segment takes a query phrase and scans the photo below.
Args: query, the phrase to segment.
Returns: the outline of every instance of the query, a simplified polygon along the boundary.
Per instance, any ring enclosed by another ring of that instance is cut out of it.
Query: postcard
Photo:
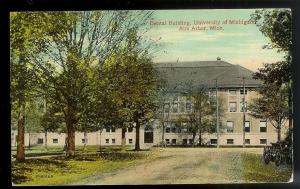
[[[284,183],[293,182],[293,103],[291,60],[292,38],[292,9],[274,8],[276,9],[192,9],[170,10],[126,10],[10,12],[11,122],[12,181],[14,186],[85,185],[227,184],[236,183]]]

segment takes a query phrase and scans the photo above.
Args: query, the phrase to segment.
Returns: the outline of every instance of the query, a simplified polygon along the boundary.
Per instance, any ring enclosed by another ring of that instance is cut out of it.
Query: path
[[[160,156],[156,160],[137,165],[132,167],[119,170],[114,172],[92,176],[72,184],[79,185],[101,185],[152,184],[188,184],[211,183],[232,183],[243,182],[241,171],[241,161],[240,157],[241,149],[227,148],[215,149],[217,148],[168,148],[166,149],[162,149],[158,152]],[[250,153],[260,153],[261,149],[243,149]]]

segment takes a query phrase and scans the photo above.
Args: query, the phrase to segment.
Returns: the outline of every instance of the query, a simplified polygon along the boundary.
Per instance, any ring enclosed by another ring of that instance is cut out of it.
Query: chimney
[[[219,57],[217,57],[217,61],[220,61],[222,59]]]

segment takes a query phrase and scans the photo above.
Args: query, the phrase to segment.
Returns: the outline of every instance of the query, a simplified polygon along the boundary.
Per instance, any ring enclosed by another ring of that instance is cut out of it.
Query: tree
[[[292,71],[291,67],[292,55],[292,15],[290,9],[275,9],[269,10],[263,9],[261,10],[257,10],[251,15],[251,19],[254,20],[262,33],[271,40],[271,44],[263,46],[263,48],[276,48],[280,52],[285,53],[285,60],[276,63],[268,64],[264,64],[264,68],[259,69],[259,71],[254,74],[254,78],[263,80],[265,84],[271,83],[275,83],[279,86],[283,85],[288,88],[288,98],[289,120],[289,128],[291,131],[292,125],[293,110],[292,81]]]
[[[35,83],[36,79],[37,79],[32,71],[32,69],[29,65],[29,57],[33,54],[37,53],[36,45],[42,48],[43,41],[41,37],[39,27],[44,27],[43,23],[39,23],[39,21],[37,18],[37,13],[28,14],[14,13],[10,13],[10,50],[11,58],[10,56],[11,68],[11,94],[12,116],[16,117],[12,120],[17,120],[18,135],[17,138],[17,154],[16,159],[19,163],[25,160],[24,138],[25,126],[26,102],[31,98],[36,88]],[[40,43],[34,43],[37,39]]]
[[[23,16],[32,17],[36,18],[28,21],[29,26],[34,25],[38,26],[37,31],[33,30],[31,34],[38,37],[33,40],[33,46],[37,52],[29,54],[28,62],[37,79],[37,83],[47,96],[57,103],[63,116],[67,132],[67,155],[72,156],[75,151],[75,131],[78,130],[80,120],[86,110],[86,105],[92,97],[89,96],[91,91],[96,89],[91,87],[91,79],[96,71],[112,52],[122,47],[129,30],[133,28],[138,28],[151,15],[146,11],[95,11],[93,12],[63,12],[17,13]]]
[[[130,125],[134,125],[136,129],[136,139],[135,150],[140,150],[139,138],[141,125],[146,123],[154,117],[154,113],[156,109],[155,99],[156,95],[156,72],[149,57],[148,58],[147,50],[141,53],[133,48],[132,38],[129,38],[127,49],[125,48],[116,53],[114,53],[107,59],[103,65],[103,70],[106,75],[106,84],[107,90],[110,94],[111,101],[111,105],[115,111],[112,111],[112,115],[109,117],[114,117],[113,124],[122,128],[122,141],[124,141],[125,129]]]
[[[260,97],[256,99],[253,100],[249,105],[250,115],[251,115],[256,118],[263,119],[267,119],[271,124],[277,131],[277,140],[280,141],[281,139],[281,130],[288,118],[288,102],[287,87],[282,87],[275,84],[267,84],[262,86],[262,87],[259,91]]]

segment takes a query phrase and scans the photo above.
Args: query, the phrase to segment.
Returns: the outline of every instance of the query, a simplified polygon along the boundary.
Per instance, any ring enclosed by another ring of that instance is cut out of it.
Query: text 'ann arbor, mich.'
[[[177,20],[176,21],[168,20],[161,21],[157,20],[150,20],[150,25],[153,26],[172,26],[176,27],[179,31],[194,31],[213,30],[224,30],[224,25],[244,25],[255,24],[255,21],[250,20],[236,19],[226,19],[224,20],[195,20],[191,21]]]

